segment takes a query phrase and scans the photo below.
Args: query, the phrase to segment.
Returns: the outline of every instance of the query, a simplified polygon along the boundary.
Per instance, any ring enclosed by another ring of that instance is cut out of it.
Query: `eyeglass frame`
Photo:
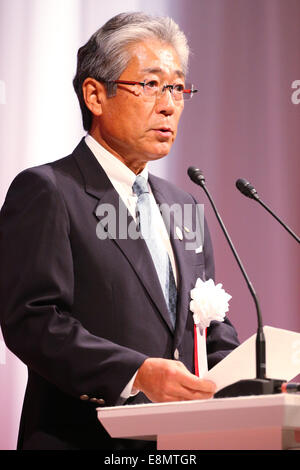
[[[147,82],[132,81],[126,80],[115,80],[111,81],[104,81],[107,83],[119,84],[130,85],[138,85],[142,86],[143,90],[146,88],[143,88],[147,85]],[[191,99],[195,93],[199,92],[194,87],[192,83],[191,88],[182,90],[182,99],[184,100]],[[174,89],[174,87],[179,85],[174,84],[172,85],[166,84],[162,86],[160,95],[161,94],[163,94],[165,89],[169,89],[170,92],[175,101],[181,101],[181,99],[176,99],[173,93]],[[188,96],[185,99],[184,96]],[[148,83],[152,81],[151,79]]]

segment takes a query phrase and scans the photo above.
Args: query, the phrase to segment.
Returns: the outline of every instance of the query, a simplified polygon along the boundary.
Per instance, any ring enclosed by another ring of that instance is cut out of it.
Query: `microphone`
[[[237,396],[258,395],[280,393],[283,380],[266,378],[266,360],[265,339],[261,312],[257,296],[252,284],[239,257],[215,204],[206,186],[204,174],[197,167],[188,167],[188,174],[191,180],[196,184],[202,187],[208,198],[227,241],[234,256],[238,264],[255,304],[257,316],[257,320],[256,351],[256,379],[241,380],[223,388],[214,395],[215,398],[233,397]]]
[[[300,239],[282,220],[263,202],[259,197],[256,190],[246,179],[241,178],[236,181],[236,186],[239,191],[247,197],[248,197],[255,200],[267,210],[293,237],[299,243],[300,243]]]

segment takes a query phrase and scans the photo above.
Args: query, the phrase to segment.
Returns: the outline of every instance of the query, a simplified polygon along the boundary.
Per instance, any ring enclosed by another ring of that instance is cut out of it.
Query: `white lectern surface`
[[[300,447],[300,396],[295,394],[279,394],[273,395],[243,397],[166,403],[97,408],[98,418],[112,437],[143,439],[157,440],[157,449],[191,450],[202,449],[210,450],[237,449],[284,449]]]

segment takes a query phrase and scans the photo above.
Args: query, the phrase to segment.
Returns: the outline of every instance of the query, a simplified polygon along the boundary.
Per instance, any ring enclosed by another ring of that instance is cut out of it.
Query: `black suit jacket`
[[[194,287],[197,277],[209,279],[214,276],[212,247],[206,224],[203,253],[185,249],[185,240],[174,239],[175,220],[170,225],[170,237],[179,274],[178,285],[177,324],[174,332],[152,260],[143,239],[110,239],[100,240],[96,235],[99,219],[98,204],[112,204],[119,218],[119,197],[105,173],[83,140],[71,155],[55,162],[29,169],[19,174],[10,187],[0,217],[0,311],[3,334],[7,345],[28,367],[28,383],[25,396],[18,445],[20,449],[71,448],[89,448],[120,449],[143,445],[132,441],[112,440],[97,420],[95,408],[100,405],[112,406],[119,403],[120,393],[133,375],[147,357],[173,358],[175,350],[189,370],[193,371],[193,318],[189,310],[190,290]],[[227,318],[224,323],[215,322],[208,330],[207,343],[209,368],[216,363],[238,344],[236,332]],[[165,181],[150,174],[149,181],[158,204],[195,204],[193,197]],[[146,397],[140,392],[136,397],[129,399],[128,403],[148,402]]]

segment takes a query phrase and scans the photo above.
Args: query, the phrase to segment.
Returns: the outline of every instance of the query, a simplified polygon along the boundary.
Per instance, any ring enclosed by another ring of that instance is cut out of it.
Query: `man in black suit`
[[[10,187],[0,218],[0,311],[3,334],[8,346],[28,367],[29,374],[19,435],[18,449],[112,449],[151,448],[151,443],[111,439],[97,420],[95,407],[123,404],[211,398],[215,389],[213,384],[194,375],[193,317],[189,309],[190,293],[198,277],[208,279],[215,277],[211,241],[205,221],[203,246],[186,249],[197,224],[196,201],[191,196],[158,177],[148,174],[147,163],[167,155],[175,139],[184,99],[192,93],[185,86],[188,52],[185,36],[171,19],[149,17],[140,13],[118,15],[97,31],[78,53],[78,65],[74,83],[82,111],[84,128],[89,132],[69,157],[19,173]],[[207,331],[208,367],[213,366],[238,345],[237,334],[226,317],[224,322],[213,322]],[[151,217],[151,231],[156,235],[156,254],[141,234],[143,206],[139,195],[145,194]],[[194,210],[187,227],[178,217],[178,211],[188,206]],[[155,258],[167,260],[168,268],[164,285]],[[178,209],[164,219],[156,205]],[[136,190],[137,175],[143,180],[145,191]]]

